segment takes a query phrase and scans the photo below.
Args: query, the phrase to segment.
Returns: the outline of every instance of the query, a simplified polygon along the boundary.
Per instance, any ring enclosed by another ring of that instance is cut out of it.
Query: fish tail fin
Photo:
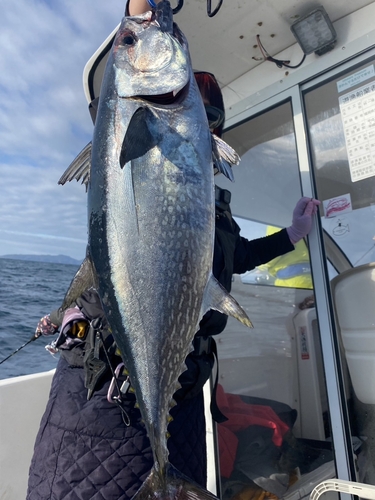
[[[169,463],[168,463],[165,471],[165,475],[156,470],[155,465],[152,469],[149,475],[131,500],[160,500],[161,497],[164,500],[218,500],[216,496],[193,481],[185,476]]]
[[[210,279],[208,282],[203,301],[203,314],[210,309],[214,309],[222,313],[233,317],[238,320],[246,326],[253,329],[253,324],[242,307],[238,303],[216,279],[212,274]]]

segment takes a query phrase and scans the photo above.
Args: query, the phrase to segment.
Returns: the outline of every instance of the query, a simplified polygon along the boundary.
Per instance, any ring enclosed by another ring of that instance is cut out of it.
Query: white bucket
[[[349,371],[356,396],[364,404],[375,404],[375,264],[367,264],[347,271],[332,280],[333,294],[337,317],[340,329],[341,336]]]

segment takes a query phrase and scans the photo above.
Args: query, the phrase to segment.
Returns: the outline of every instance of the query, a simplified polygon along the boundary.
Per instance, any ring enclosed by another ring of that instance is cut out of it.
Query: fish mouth
[[[170,105],[177,104],[183,99],[187,92],[189,85],[189,81],[183,88],[177,91],[172,91],[164,94],[154,95],[138,95],[137,98],[141,99],[147,102],[154,104],[162,105],[166,106]]]

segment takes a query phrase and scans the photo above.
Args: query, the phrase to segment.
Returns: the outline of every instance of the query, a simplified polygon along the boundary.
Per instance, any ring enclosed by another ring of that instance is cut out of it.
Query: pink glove
[[[317,213],[317,208],[320,204],[320,201],[313,198],[302,197],[297,203],[293,213],[292,225],[286,229],[292,244],[295,244],[303,238],[310,232],[312,223],[312,216]]]
[[[50,315],[45,315],[47,316],[42,317],[38,323],[34,336],[37,338],[41,335],[54,335],[58,330],[58,326],[53,324],[50,319]]]

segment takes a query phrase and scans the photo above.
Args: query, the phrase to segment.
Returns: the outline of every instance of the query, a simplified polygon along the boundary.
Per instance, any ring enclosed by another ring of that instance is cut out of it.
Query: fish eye
[[[130,34],[129,34],[125,36],[124,35],[122,42],[126,45],[133,45],[135,42],[136,41],[134,37]]]

